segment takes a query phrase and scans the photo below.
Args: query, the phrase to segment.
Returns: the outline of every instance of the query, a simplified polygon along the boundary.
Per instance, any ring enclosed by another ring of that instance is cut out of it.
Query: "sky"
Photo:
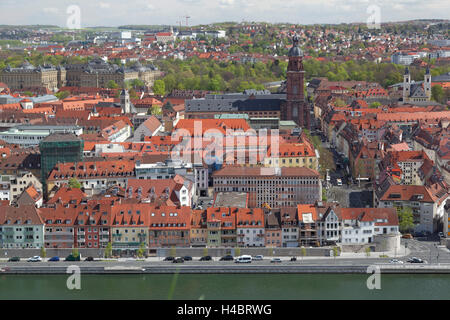
[[[215,22],[232,21],[236,22],[249,21],[262,21],[274,23],[294,23],[298,24],[367,22],[376,19],[381,22],[400,21],[416,19],[450,19],[450,1],[446,0],[36,0],[0,0],[0,24],[20,25],[41,24],[48,24],[66,27],[77,25],[74,21],[79,21],[80,27],[105,26],[116,26],[134,24],[157,25],[179,25],[180,21],[186,26],[185,16],[190,16],[189,25],[209,24]]]

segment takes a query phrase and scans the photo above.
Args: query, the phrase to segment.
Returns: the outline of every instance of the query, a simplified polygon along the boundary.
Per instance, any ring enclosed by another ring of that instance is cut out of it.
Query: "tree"
[[[240,253],[241,251],[239,247],[236,247],[235,250],[235,256],[240,256]]]
[[[400,232],[405,233],[410,231],[415,228],[414,227],[414,221],[413,212],[411,207],[404,207],[403,209],[399,210],[398,209],[399,226]]]
[[[302,247],[301,250],[302,261],[303,263],[303,259],[307,254],[307,252],[305,247]]]
[[[70,178],[68,184],[70,188],[74,189],[77,188],[75,189],[80,189],[81,187],[81,185],[76,178]]]
[[[78,248],[73,248],[72,251],[72,255],[75,259],[76,258],[80,255],[79,254]]]
[[[155,95],[164,96],[166,92],[165,83],[163,80],[155,80],[153,87],[153,91]]]
[[[369,257],[371,252],[371,248],[370,247],[366,247],[365,249],[366,257]]]
[[[62,100],[66,98],[70,95],[70,92],[68,91],[60,91],[56,93],[55,92],[55,96],[60,100]]]
[[[444,91],[442,87],[443,86],[438,85],[434,85],[431,90],[432,92],[432,99],[440,103],[444,103],[444,95],[445,97]]]
[[[176,249],[173,245],[170,250],[170,256],[175,257],[176,255]]]
[[[161,115],[162,113],[161,107],[155,105],[151,107],[150,107],[147,112],[148,115]]]
[[[381,103],[376,101],[374,102],[372,102],[369,107],[372,108],[376,109],[377,108],[382,105],[381,104]]]
[[[112,255],[112,244],[113,243],[109,242],[106,247],[104,253],[105,258],[110,258]]]
[[[137,251],[137,255],[139,258],[143,258],[145,253],[145,244],[143,243],[141,243],[139,249]]]
[[[109,80],[106,85],[107,87],[107,88],[111,89],[115,89],[119,88],[118,84],[113,80]]]
[[[208,248],[204,247],[206,248],[203,248],[203,256],[207,256],[208,254]]]
[[[44,258],[46,257],[46,252],[45,247],[41,247],[40,254],[41,257]]]
[[[338,247],[334,246],[336,247],[333,247],[333,256],[335,260],[336,258],[339,254],[339,250]]]

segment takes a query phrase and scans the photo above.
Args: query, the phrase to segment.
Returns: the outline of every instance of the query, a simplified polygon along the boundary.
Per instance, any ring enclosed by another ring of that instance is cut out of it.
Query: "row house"
[[[149,237],[149,247],[190,247],[190,237],[191,209],[188,207],[160,206],[158,207],[152,207],[150,214]]]
[[[83,186],[85,194],[92,195],[98,194],[113,186],[119,186],[126,189],[128,178],[135,178],[135,173],[134,169],[135,165],[134,161],[128,160],[106,160],[104,161],[88,161],[76,163],[58,163],[49,174],[47,181],[47,188],[49,193],[55,186],[58,188],[68,183],[71,179],[75,179]]]
[[[74,233],[75,235],[74,228],[77,213],[74,208],[70,208],[60,205],[46,208],[42,208],[38,211],[45,224],[44,244],[46,248],[73,248],[75,243]]]
[[[224,207],[222,208],[207,208],[207,247],[237,247],[236,222],[236,213],[237,209],[233,209]]]
[[[282,237],[282,247],[299,247],[299,227],[297,209],[294,207],[286,207],[280,209]]]
[[[280,211],[272,210],[265,214],[265,224],[264,222],[265,228],[265,247],[282,247],[283,243],[282,239],[281,216]]]
[[[190,245],[193,247],[206,247],[207,243],[208,236],[207,221],[207,214],[206,210],[192,210],[191,216],[190,235]]]
[[[0,206],[0,248],[42,248],[44,245],[44,222],[38,212],[38,209],[32,205],[27,206],[22,206],[18,207],[10,206]]]
[[[80,248],[105,248],[111,241],[111,206],[115,204],[112,201],[110,204],[104,203],[95,203],[83,204],[76,207],[76,216],[74,226],[74,239],[75,247]]]
[[[111,230],[112,246],[115,248],[137,248],[141,245],[149,246],[149,220],[151,207],[144,204],[115,204],[111,209]]]
[[[264,214],[263,209],[259,208],[252,209],[240,208],[234,208],[233,211],[236,212],[236,229],[237,239],[238,245],[246,247],[263,247],[265,244],[265,235],[264,218]]]
[[[126,198],[134,198],[144,202],[153,202],[157,199],[161,199],[167,201],[169,201],[175,205],[186,206],[191,207],[195,192],[194,184],[190,181],[178,175],[177,175],[172,179],[160,179],[156,180],[134,179],[129,179],[127,183],[127,188],[125,194]]]

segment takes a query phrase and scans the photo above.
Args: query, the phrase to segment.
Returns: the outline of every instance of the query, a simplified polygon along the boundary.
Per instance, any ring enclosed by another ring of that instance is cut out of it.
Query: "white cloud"
[[[55,14],[59,13],[59,9],[54,7],[48,7],[41,9],[45,12],[43,13],[48,13]]]
[[[111,8],[111,4],[110,3],[100,2],[99,4],[100,8],[107,9],[107,8]]]

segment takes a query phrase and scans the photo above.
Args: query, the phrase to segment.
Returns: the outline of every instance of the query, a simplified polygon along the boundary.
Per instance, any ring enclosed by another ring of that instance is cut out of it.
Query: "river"
[[[243,300],[254,299],[258,300],[271,299],[293,299],[297,300],[306,299],[450,299],[450,275],[401,274],[397,275],[389,274],[381,276],[381,290],[369,290],[366,285],[366,281],[369,275],[355,274],[180,274],[176,275],[160,274],[136,275],[131,274],[117,275],[90,275],[81,275],[81,290],[69,290],[66,285],[68,275],[0,275],[0,300],[11,299],[156,299],[164,300],[171,299],[219,299],[223,300],[232,299]]]

